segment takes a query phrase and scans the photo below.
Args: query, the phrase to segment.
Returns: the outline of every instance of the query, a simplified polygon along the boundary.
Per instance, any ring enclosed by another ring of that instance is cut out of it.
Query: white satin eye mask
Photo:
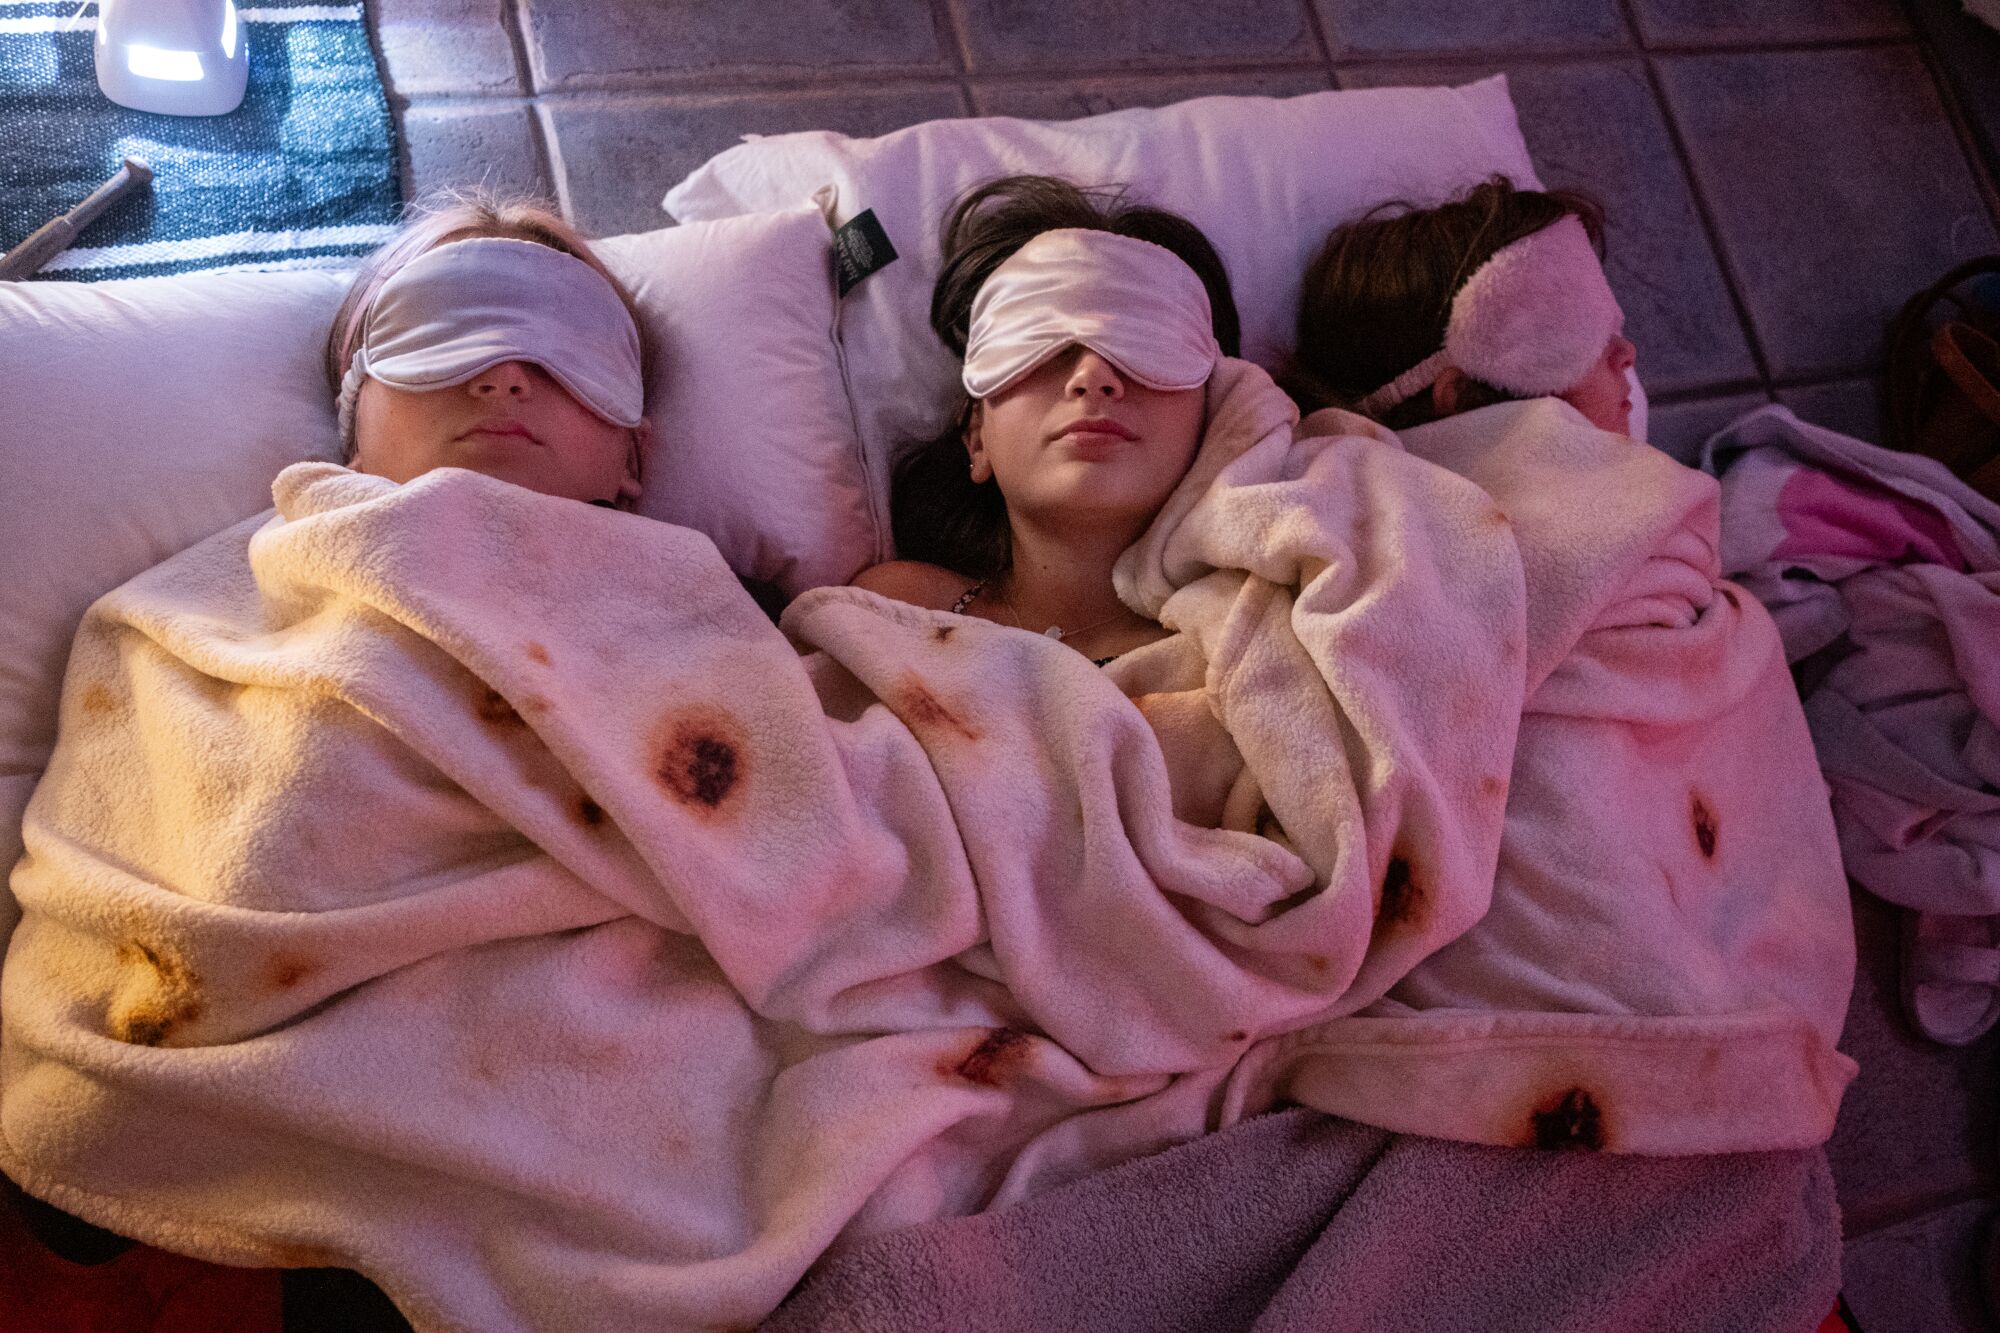
[[[972,308],[962,379],[967,394],[984,399],[1010,386],[1071,344],[1082,344],[1108,359],[1123,375],[1156,390],[1186,390],[1204,385],[1222,353],[1213,332],[1211,307],[1205,287],[1192,268],[1170,250],[1142,240],[1089,229],[1055,229],[1038,234],[996,268],[979,289]]]
[[[482,237],[440,244],[400,269],[380,287],[340,392],[339,409],[342,438],[352,440],[354,404],[364,377],[404,390],[431,391],[462,384],[502,361],[525,361],[541,366],[592,412],[613,425],[632,428],[642,419],[644,390],[638,332],[622,299],[603,275],[577,257],[528,240]]]
[[[1563,393],[1584,379],[1621,326],[1622,315],[1583,224],[1572,214],[1497,251],[1463,285],[1452,302],[1443,348],[1358,402],[1361,413],[1375,417],[1431,386],[1447,366],[1511,393],[1533,397]]]

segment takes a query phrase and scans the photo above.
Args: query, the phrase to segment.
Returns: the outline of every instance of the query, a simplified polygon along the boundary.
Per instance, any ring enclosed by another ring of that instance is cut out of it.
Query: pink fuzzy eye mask
[[[1057,229],[1040,233],[996,268],[977,292],[971,315],[962,379],[967,394],[984,400],[1020,380],[1066,347],[1079,343],[1103,355],[1125,376],[1153,390],[1184,390],[1203,386],[1220,357],[1206,288],[1192,269],[1174,253],[1150,242],[1091,229]]]
[[[1582,223],[1572,214],[1500,249],[1467,280],[1453,300],[1443,348],[1360,400],[1358,411],[1375,417],[1430,387],[1448,365],[1497,388],[1528,397],[1560,394],[1584,379],[1620,326],[1622,315]]]

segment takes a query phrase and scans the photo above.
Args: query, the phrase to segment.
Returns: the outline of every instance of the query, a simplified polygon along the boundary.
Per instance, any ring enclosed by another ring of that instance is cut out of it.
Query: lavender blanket
[[[1541,1333],[1718,1329],[1810,1333],[1833,1305],[1839,1284],[1840,1218],[1823,1149],[1681,1158],[1500,1149],[1397,1134],[1299,1109],[1269,1115],[1047,1192],[1009,1209],[881,1234],[832,1253],[763,1327],[764,1333],[1094,1330],[1287,1333],[1533,1329]]]

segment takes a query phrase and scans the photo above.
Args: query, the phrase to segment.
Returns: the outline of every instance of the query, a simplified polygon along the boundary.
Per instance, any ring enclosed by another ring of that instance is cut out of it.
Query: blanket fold
[[[1557,399],[1492,406],[1404,433],[1409,451],[1478,482],[1510,519],[1528,583],[1528,679],[1492,907],[1473,928],[1413,968],[1377,1005],[1257,1052],[1289,1096],[1323,1110],[1399,1130],[1485,1143],[1588,1147],[1665,1154],[1809,1146],[1826,1140],[1854,1063],[1835,1049],[1853,980],[1854,949],[1845,884],[1826,794],[1776,630],[1758,602],[1720,577],[1716,484],[1648,447],[1595,428]]]
[[[99,601],[77,637],[65,690],[60,745],[30,808],[12,886],[25,911],[0,978],[0,1167],[39,1195],[120,1232],[216,1260],[360,1267],[424,1328],[721,1327],[763,1318],[835,1239],[968,1212],[1228,1123],[1289,1091],[1476,1141],[1518,1141],[1516,1091],[1489,1083],[1526,1034],[1586,1072],[1704,1051],[1687,1099],[1598,1104],[1610,1148],[1713,1151],[1747,1065],[1766,1062],[1773,1105],[1742,1137],[1809,1142],[1844,1077],[1825,1027],[1844,964],[1817,920],[1823,827],[1793,785],[1792,712],[1766,696],[1769,628],[1712,579],[1712,499],[1609,457],[1603,494],[1659,481],[1569,545],[1561,507],[1524,522],[1585,445],[1533,415],[1511,439],[1568,442],[1487,475],[1358,425],[1308,439],[1264,372],[1234,361],[1217,369],[1197,466],[1117,572],[1121,594],[1177,633],[1100,670],[1051,639],[840,588],[812,591],[773,629],[699,534],[444,469],[402,486],[317,463],[284,472],[272,514],[221,534]],[[1652,799],[1675,853],[1630,818]]]

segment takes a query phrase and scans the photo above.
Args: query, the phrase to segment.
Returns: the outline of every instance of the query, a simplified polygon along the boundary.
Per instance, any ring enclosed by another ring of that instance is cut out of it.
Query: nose
[[[534,383],[529,366],[525,362],[511,360],[496,364],[479,373],[469,383],[470,392],[477,398],[507,397],[516,399],[528,397]]]
[[[1636,345],[1630,340],[1621,334],[1614,336],[1612,343],[1612,364],[1615,369],[1622,372],[1633,367],[1636,362]]]
[[[1115,401],[1123,398],[1125,386],[1123,378],[1116,368],[1102,355],[1086,347],[1080,347],[1066,386],[1067,395],[1082,398],[1104,397]]]

